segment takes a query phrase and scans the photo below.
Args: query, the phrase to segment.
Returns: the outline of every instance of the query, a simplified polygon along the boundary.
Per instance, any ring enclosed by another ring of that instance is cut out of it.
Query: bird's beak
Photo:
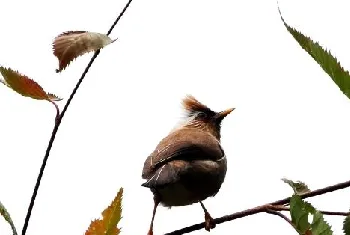
[[[220,112],[216,115],[216,119],[221,120],[223,119],[235,109],[236,108],[231,108]]]

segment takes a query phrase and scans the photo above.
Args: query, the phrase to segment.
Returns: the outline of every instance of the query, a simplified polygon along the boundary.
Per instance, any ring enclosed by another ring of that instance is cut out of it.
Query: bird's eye
[[[199,112],[197,115],[197,117],[202,119],[207,117],[207,114],[203,112]]]

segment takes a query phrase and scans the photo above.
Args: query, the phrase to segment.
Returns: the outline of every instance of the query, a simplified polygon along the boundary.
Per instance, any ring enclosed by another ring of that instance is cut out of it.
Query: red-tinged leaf
[[[85,235],[119,235],[121,230],[117,226],[122,217],[121,215],[122,211],[122,204],[123,188],[120,188],[119,193],[118,191],[117,195],[109,206],[102,212],[102,216],[103,216],[102,220],[100,219],[92,221],[88,229],[85,233]]]
[[[59,67],[55,72],[59,72],[66,68],[74,59],[86,53],[100,49],[115,41],[115,40],[110,39],[107,35],[93,32],[81,31],[69,31],[61,34],[56,37],[53,44],[54,55],[58,58],[59,62]]]
[[[88,229],[85,233],[85,235],[104,235],[105,233],[105,229],[102,221],[100,220],[93,220],[90,225]]]
[[[56,94],[47,93],[48,96],[51,101],[59,101],[63,100],[63,99],[55,95]]]
[[[9,68],[5,68],[0,66],[0,72],[3,77],[4,80],[0,80],[1,82],[18,93],[26,97],[28,97],[39,100],[57,101],[62,100],[58,97],[50,93],[46,93],[42,87],[37,83],[33,80],[24,75],[21,74],[17,71],[15,71]]]

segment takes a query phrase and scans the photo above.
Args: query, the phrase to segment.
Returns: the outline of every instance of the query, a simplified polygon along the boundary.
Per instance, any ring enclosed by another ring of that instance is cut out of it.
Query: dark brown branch
[[[350,212],[338,212],[328,211],[320,210],[318,211],[325,215],[331,215],[346,216],[350,215]],[[271,210],[278,211],[289,211],[290,209],[289,207],[281,206],[273,206],[272,205]]]
[[[302,200],[303,199],[320,195],[331,192],[349,187],[350,187],[350,180],[345,182],[344,182],[319,189],[301,195]],[[290,197],[284,199],[283,199],[282,199],[269,204],[274,205],[282,205],[290,202]]]
[[[326,215],[330,215],[345,216],[349,216],[350,214],[350,212],[339,212],[325,211],[319,211],[323,214]]]
[[[251,215],[260,213],[265,212],[269,209],[276,208],[273,206],[278,206],[286,204],[290,202],[290,197],[283,199],[270,203],[260,206],[249,209],[239,212],[228,215],[223,216],[219,218],[214,219],[215,224],[219,224],[241,218]],[[349,187],[350,187],[350,180],[345,182],[339,183],[334,185],[319,189],[300,195],[303,199],[320,195]],[[205,224],[204,222],[196,224],[165,234],[166,235],[178,235],[193,232],[193,231],[203,229]]]
[[[295,229],[296,229],[295,225],[293,223],[289,218],[278,211],[272,210],[273,209],[269,209],[265,212],[267,213],[279,216],[280,217],[286,221]]]
[[[36,182],[27,212],[27,213],[22,230],[22,235],[25,235],[26,233],[33,208],[40,184],[47,162],[54,141],[59,127],[66,112],[69,106],[77,91],[93,63],[99,54],[101,50],[97,50],[94,54],[86,67],[83,72],[66,103],[61,113],[56,120],[55,125],[52,132],[40,169]],[[129,6],[132,1],[133,0],[129,0],[110,28],[107,33],[108,36],[112,31],[123,15]]]

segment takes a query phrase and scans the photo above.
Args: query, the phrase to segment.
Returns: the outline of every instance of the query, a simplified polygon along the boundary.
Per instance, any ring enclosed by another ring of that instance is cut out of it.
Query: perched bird
[[[234,110],[233,108],[220,112],[215,112],[197,100],[193,96],[189,95],[184,98],[182,103],[186,112],[187,120],[184,124],[171,131],[168,136],[161,140],[154,151],[150,154],[144,163],[142,178],[148,180],[141,185],[150,189],[154,196],[154,207],[148,235],[153,235],[153,224],[157,206],[161,203],[164,207],[180,206],[184,206],[199,202],[205,213],[205,229],[208,231],[216,226],[213,220],[202,201],[209,197],[216,195],[221,187],[225,177],[227,169],[227,162],[225,154],[220,144],[220,133],[221,123],[224,118]]]

